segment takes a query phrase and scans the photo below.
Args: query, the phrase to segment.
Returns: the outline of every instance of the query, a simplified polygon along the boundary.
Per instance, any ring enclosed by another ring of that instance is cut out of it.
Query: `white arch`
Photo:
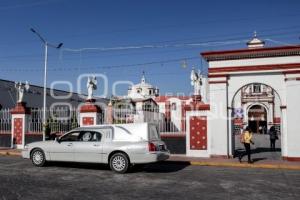
[[[239,87],[235,85],[235,88],[237,88],[233,94],[233,95],[230,94],[233,89],[229,86],[228,87],[228,102],[231,102],[231,105],[229,106],[233,107],[233,105],[235,98],[239,91],[241,91],[242,88],[247,86],[250,85],[255,84],[259,84],[267,86],[271,88],[272,88],[275,93],[275,95],[277,95],[280,101],[281,105],[286,105],[284,104],[283,103],[284,98],[280,95],[285,94],[285,88],[284,90],[280,90],[280,92],[277,91],[273,86],[266,84],[262,82],[251,82],[249,83],[248,83],[244,85],[240,85]]]
[[[232,115],[233,117],[232,109],[234,106],[234,102],[235,98],[239,91],[244,87],[248,85],[255,84],[260,84],[265,85],[272,88],[274,92],[274,95],[278,95],[279,101],[281,105],[285,105],[286,99],[285,100],[286,94],[286,88],[282,87],[286,84],[284,84],[284,79],[280,78],[279,76],[273,75],[272,75],[267,78],[266,78],[259,80],[250,75],[250,77],[241,76],[231,77],[228,81],[227,89],[228,106],[230,108],[228,113],[228,117],[231,117],[232,120],[228,120],[229,133],[231,133],[227,136],[232,138],[228,140],[231,147],[231,154],[233,155],[235,148],[234,134],[233,125],[233,120]],[[268,110],[265,105],[259,102],[256,102],[247,107],[247,112],[245,112],[244,117],[248,114],[249,108],[255,104],[263,106],[266,109],[267,113],[267,118],[270,118],[268,111]],[[285,147],[283,137],[286,137],[282,134],[281,137],[281,142],[282,154],[283,156],[285,151],[284,149]],[[285,127],[286,128],[281,121],[281,125],[282,133],[286,133]],[[285,117],[281,112],[281,117],[284,118]],[[280,82],[283,81],[283,83]]]
[[[258,105],[264,107],[267,112],[268,112],[268,108],[269,109],[264,103],[259,102],[255,102],[247,106],[247,110],[246,113],[248,113],[250,108],[256,105]]]
[[[252,74],[232,75],[228,79],[227,91],[228,93],[228,102],[232,102],[236,94],[242,87],[255,83],[266,85],[272,88],[278,96],[280,100],[281,105],[286,105],[286,85],[284,77],[282,73],[272,73],[268,74],[262,73],[250,73]]]
[[[267,106],[264,104],[259,102],[255,102],[247,106],[247,109],[245,113],[246,113],[248,114],[243,117],[247,118],[243,121],[248,121],[249,120],[248,117],[249,109],[254,106],[257,105],[264,107],[267,113],[267,118],[271,117],[269,115],[270,111],[268,107],[269,106]]]

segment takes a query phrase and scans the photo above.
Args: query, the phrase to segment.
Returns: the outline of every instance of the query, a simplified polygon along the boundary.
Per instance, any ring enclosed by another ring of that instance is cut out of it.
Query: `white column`
[[[228,156],[230,147],[228,141],[228,137],[232,134],[228,126],[228,99],[227,84],[224,80],[224,83],[210,84],[210,102],[211,108],[210,112],[211,114],[211,118],[209,121],[209,127],[211,127],[211,138],[212,136],[211,143],[211,154],[217,156],[224,156],[222,157]]]
[[[299,128],[300,120],[299,114],[300,112],[300,104],[299,106],[300,98],[300,81],[294,80],[292,80],[286,81],[286,126],[287,130],[286,137],[287,137],[286,144],[286,153],[287,157],[294,160],[296,159],[300,160],[300,144],[299,146],[300,140]]]
[[[235,138],[234,133],[232,129],[233,123],[232,113],[232,109],[228,109],[228,136],[227,142],[228,144],[228,154],[229,156],[233,156],[234,151],[235,147],[233,146],[233,142],[232,142]]]
[[[85,126],[89,126],[96,125],[97,121],[97,113],[95,112],[87,112],[85,113],[80,113],[80,127]]]
[[[97,124],[98,118],[99,117],[98,113],[102,112],[99,106],[95,104],[95,100],[92,99],[86,102],[85,103],[85,104],[80,107],[80,114],[79,118],[80,122],[79,121],[80,126],[92,126]]]
[[[281,109],[281,152],[283,157],[287,157],[288,156],[287,151],[288,148],[287,137],[288,132],[287,127],[287,121],[286,108],[282,108],[284,109]]]

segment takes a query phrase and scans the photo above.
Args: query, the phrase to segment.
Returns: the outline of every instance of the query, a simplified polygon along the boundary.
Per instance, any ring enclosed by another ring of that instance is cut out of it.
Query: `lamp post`
[[[46,98],[47,76],[47,71],[48,53],[48,46],[58,49],[62,47],[63,43],[60,43],[56,46],[49,43],[35,30],[33,28],[29,29],[35,34],[37,35],[44,45],[45,47],[44,70],[44,75],[43,98],[43,141],[45,141],[46,122]]]

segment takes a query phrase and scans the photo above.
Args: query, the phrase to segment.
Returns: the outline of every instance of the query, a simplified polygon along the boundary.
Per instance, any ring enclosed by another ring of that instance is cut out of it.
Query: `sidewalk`
[[[218,158],[204,158],[188,157],[184,155],[177,154],[173,154],[168,160],[169,161],[185,162],[189,162],[191,165],[202,166],[232,167],[243,168],[254,168],[275,169],[285,169],[296,170],[300,170],[300,162],[294,162],[282,160],[254,159],[254,163],[249,165],[245,159],[241,164],[237,158],[230,159]]]
[[[266,160],[254,159],[254,164],[249,164],[245,161],[241,163],[240,164],[237,158],[233,159],[215,158],[204,158],[188,157],[183,154],[172,154],[168,161],[175,162],[183,162],[191,164],[189,165],[200,166],[206,166],[227,167],[248,168],[254,168],[275,169],[283,169],[296,170],[300,170],[300,162],[293,162],[281,160],[270,160],[264,159]],[[6,148],[0,148],[0,156],[21,156],[21,150]]]
[[[0,148],[0,156],[21,156],[21,150],[8,148]]]

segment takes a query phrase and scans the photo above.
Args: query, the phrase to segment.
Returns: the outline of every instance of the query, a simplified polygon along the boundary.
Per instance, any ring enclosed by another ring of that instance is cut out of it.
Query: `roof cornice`
[[[228,60],[247,59],[256,58],[275,57],[292,56],[296,56],[300,55],[300,45],[297,45],[293,46],[285,46],[273,47],[263,48],[243,49],[234,50],[218,51],[210,51],[201,53],[201,56],[207,61],[215,61]]]

